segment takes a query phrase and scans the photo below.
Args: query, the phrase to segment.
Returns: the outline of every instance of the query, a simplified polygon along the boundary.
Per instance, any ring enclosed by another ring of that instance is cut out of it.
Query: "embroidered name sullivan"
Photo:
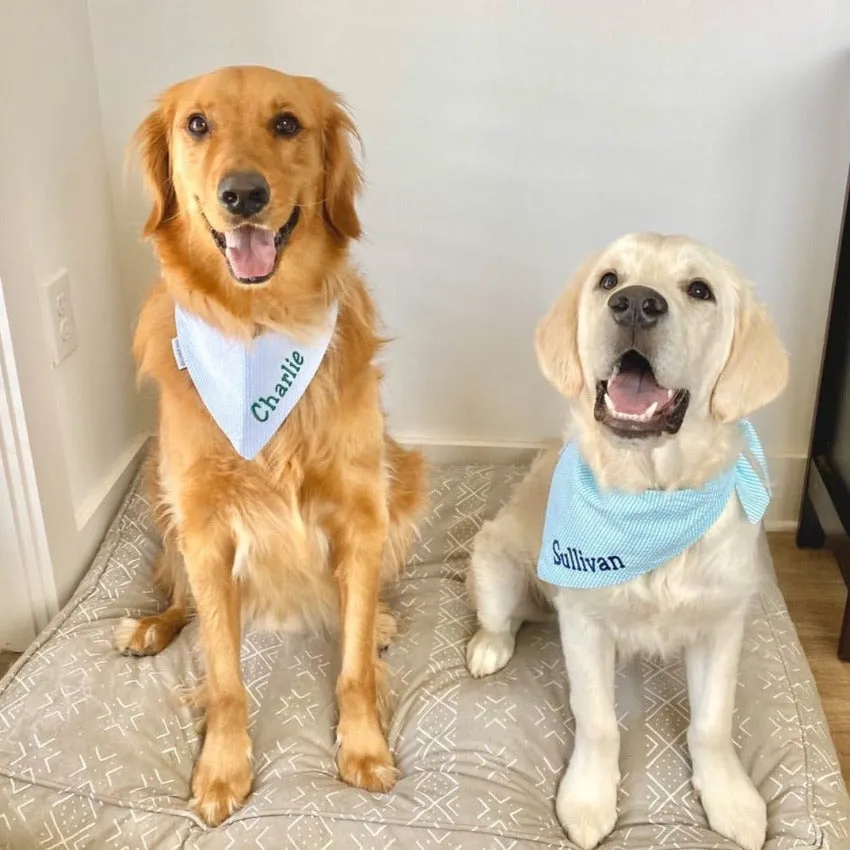
[[[561,566],[567,569],[580,572],[604,572],[624,569],[625,565],[619,556],[614,555],[591,557],[585,555],[581,550],[568,547],[562,551],[559,539],[554,539],[552,543],[553,562],[555,566]]]
[[[280,364],[281,373],[279,381],[275,386],[272,394],[260,397],[251,404],[251,413],[258,422],[265,422],[269,417],[270,413],[274,411],[292,386],[292,382],[297,376],[305,360],[299,351],[295,350],[290,357],[286,357],[284,363]]]

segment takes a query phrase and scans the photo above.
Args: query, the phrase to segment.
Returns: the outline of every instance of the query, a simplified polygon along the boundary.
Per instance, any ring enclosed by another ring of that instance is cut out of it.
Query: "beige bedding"
[[[554,816],[553,797],[573,740],[566,683],[555,624],[528,626],[521,631],[515,656],[503,672],[483,681],[471,680],[464,665],[464,648],[475,623],[462,583],[472,537],[483,519],[492,516],[522,471],[515,467],[458,466],[436,469],[431,482],[432,511],[392,601],[400,617],[400,635],[387,655],[397,705],[389,734],[403,776],[391,795],[375,796],[345,786],[336,779],[333,752],[335,646],[325,638],[249,633],[244,642],[243,666],[250,695],[256,788],[246,805],[216,831],[205,828],[187,807],[191,769],[200,744],[191,713],[177,698],[178,685],[193,683],[199,672],[194,623],[160,657],[124,658],[111,649],[112,630],[122,617],[155,611],[161,604],[145,570],[158,545],[146,502],[133,486],[91,570],[71,602],[0,684],[0,848],[37,848],[330,848],[525,848],[570,847]],[[848,847],[850,806],[810,671],[778,590],[770,584],[759,599],[748,632],[739,685],[736,736],[744,763],[769,805],[769,848]],[[616,690],[622,727],[622,783],[619,821],[605,848],[734,848],[710,830],[690,784],[685,739],[688,711],[682,666],[640,659],[619,668]]]

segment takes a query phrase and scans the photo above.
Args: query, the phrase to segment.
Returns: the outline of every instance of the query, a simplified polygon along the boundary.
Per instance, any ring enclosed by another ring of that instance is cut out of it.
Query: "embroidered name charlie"
[[[323,362],[335,332],[338,314],[338,302],[333,302],[328,307],[325,319],[309,340],[295,340],[285,333],[270,329],[256,335],[249,343],[227,335],[192,312],[175,304],[175,336],[172,343],[177,369],[186,370],[203,404],[238,454],[246,460],[252,460],[271,440],[307,391]]]
[[[264,422],[268,420],[270,413],[274,411],[290,389],[301,368],[305,361],[300,351],[295,350],[290,357],[286,357],[284,361],[280,366],[281,374],[279,380],[272,393],[266,396],[261,396],[251,404],[251,413],[258,422]]]
[[[557,538],[552,541],[553,562],[555,566],[562,566],[567,569],[582,572],[604,572],[624,569],[625,565],[619,556],[613,555],[592,557],[585,555],[582,550],[568,547],[562,551],[560,542]]]

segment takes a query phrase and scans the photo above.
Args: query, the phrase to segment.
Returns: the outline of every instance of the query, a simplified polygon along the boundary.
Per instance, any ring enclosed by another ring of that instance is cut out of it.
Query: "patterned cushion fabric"
[[[387,655],[396,705],[389,736],[403,776],[391,795],[376,796],[347,787],[337,780],[333,752],[335,645],[322,637],[248,633],[243,646],[243,668],[250,695],[256,786],[246,805],[217,830],[206,829],[187,807],[190,777],[199,742],[193,715],[180,701],[179,688],[199,677],[195,623],[158,658],[122,658],[110,647],[113,627],[123,616],[154,612],[161,604],[145,570],[158,545],[147,505],[135,484],[76,596],[0,684],[0,847],[5,848],[302,848],[535,848],[570,847],[554,815],[553,798],[572,744],[573,723],[567,703],[568,689],[554,623],[523,628],[515,657],[504,671],[486,680],[472,681],[464,665],[464,649],[475,622],[462,585],[471,542],[482,521],[494,514],[524,470],[513,467],[439,467],[431,477],[432,510],[392,601],[400,617],[400,635]],[[848,847],[850,807],[815,686],[780,593],[771,583],[760,597],[749,626],[739,684],[736,737],[744,763],[769,805],[769,848]],[[620,666],[616,682],[622,733],[620,813],[616,829],[603,846],[615,848],[734,848],[710,830],[689,782],[686,685],[682,666],[644,659]]]

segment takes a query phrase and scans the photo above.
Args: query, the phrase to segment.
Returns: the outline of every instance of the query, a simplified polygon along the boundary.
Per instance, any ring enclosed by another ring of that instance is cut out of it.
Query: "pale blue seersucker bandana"
[[[739,423],[746,438],[746,449],[732,467],[699,488],[667,491],[653,490],[637,493],[600,489],[592,472],[580,455],[576,442],[568,443],[562,451],[552,478],[537,573],[543,582],[567,588],[588,589],[625,583],[668,562],[683,552],[704,535],[719,518],[735,492],[750,523],[758,524],[771,501],[764,452],[754,428],[747,419]],[[747,457],[751,455],[757,470]]]
[[[338,306],[335,302],[329,309],[326,326],[306,345],[280,333],[267,331],[247,343],[227,336],[192,313],[177,305],[174,310],[177,335],[173,342],[173,348],[178,367],[188,372],[206,408],[238,453],[245,459],[252,459],[265,447],[302,397],[319,367],[329,346],[336,325]]]

